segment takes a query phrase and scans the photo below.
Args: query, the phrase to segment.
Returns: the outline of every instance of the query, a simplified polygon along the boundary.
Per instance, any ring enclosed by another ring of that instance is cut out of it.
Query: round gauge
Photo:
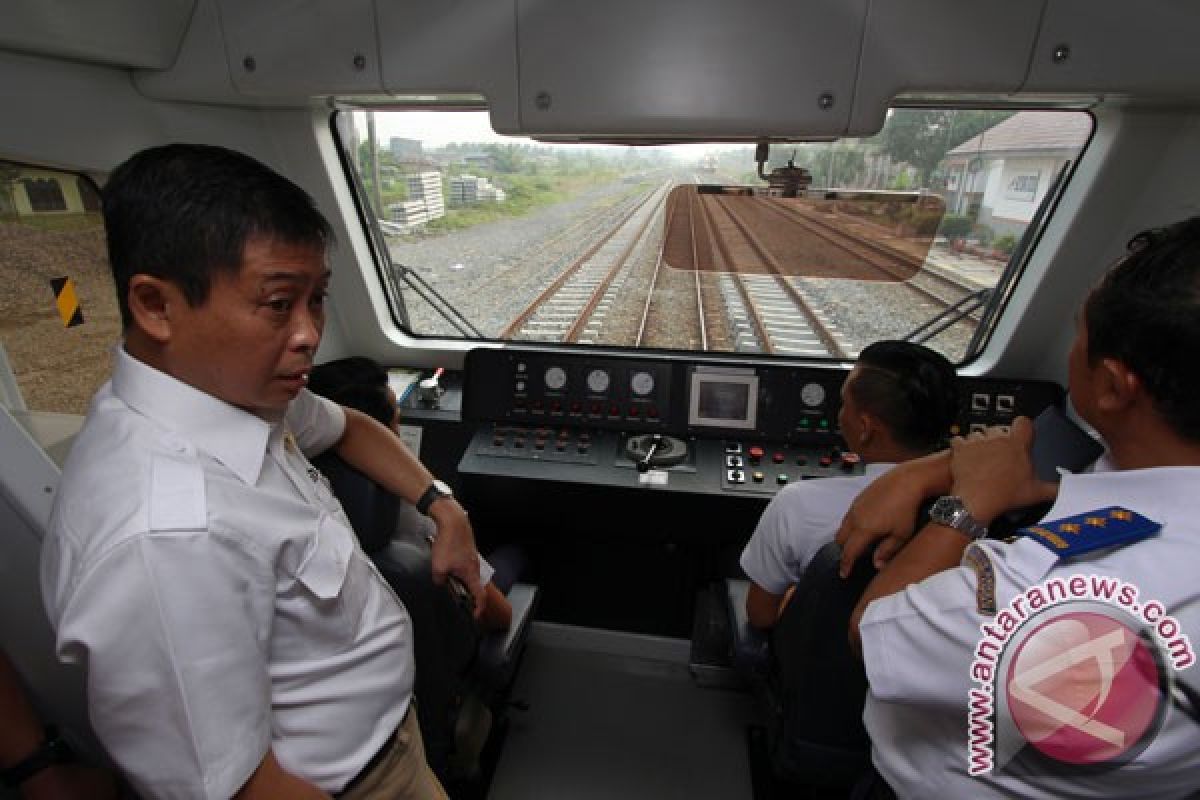
[[[633,373],[631,377],[630,386],[634,394],[640,396],[644,396],[648,395],[654,390],[655,384],[654,376],[650,372],[644,371],[638,371]]]
[[[544,383],[547,388],[555,391],[560,390],[567,384],[567,373],[562,367],[552,366],[545,371],[544,378]]]
[[[800,396],[803,404],[809,407],[816,407],[821,405],[825,401],[826,392],[824,388],[821,384],[814,382],[809,382],[801,388]]]
[[[610,375],[606,370],[600,369],[592,369],[587,376],[587,385],[589,390],[594,393],[604,393],[608,388],[610,384]]]

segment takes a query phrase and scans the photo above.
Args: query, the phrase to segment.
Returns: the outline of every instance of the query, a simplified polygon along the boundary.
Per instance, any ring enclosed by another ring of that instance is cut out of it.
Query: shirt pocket
[[[298,635],[307,642],[304,648],[310,655],[331,654],[342,650],[352,644],[359,631],[367,601],[368,583],[358,556],[353,533],[341,518],[341,514],[322,511],[319,517],[312,547],[296,574],[301,606],[297,615]]]

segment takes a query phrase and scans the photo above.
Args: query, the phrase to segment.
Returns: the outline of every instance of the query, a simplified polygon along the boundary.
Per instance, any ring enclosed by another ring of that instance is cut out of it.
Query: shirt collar
[[[888,462],[872,462],[864,465],[864,476],[874,479],[892,469],[896,464]]]
[[[223,464],[249,485],[255,484],[259,478],[273,431],[280,427],[191,386],[129,355],[123,345],[117,348],[112,383],[113,393],[135,411],[190,442],[195,448],[208,454]]]
[[[1163,524],[1170,517],[1184,519],[1200,517],[1200,496],[1192,489],[1200,483],[1200,467],[1175,466],[1063,475],[1056,502],[1044,518],[1054,519],[1080,513],[1089,509],[1117,505],[1130,509]]]

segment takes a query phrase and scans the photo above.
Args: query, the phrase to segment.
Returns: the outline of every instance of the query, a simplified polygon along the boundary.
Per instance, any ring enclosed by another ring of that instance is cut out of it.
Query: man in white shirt
[[[332,446],[347,461],[433,517],[439,532],[433,558],[436,579],[455,574],[479,598],[479,562],[466,514],[392,433],[371,418],[310,394],[304,387],[322,331],[330,228],[305,191],[250,157],[208,145],[170,145],[140,152],[115,170],[103,192],[110,260],[125,328],[112,379],[97,393],[66,466],[43,552],[42,587],[61,658],[86,666],[90,717],[102,742],[141,795],[151,798],[315,798],[346,791],[345,797],[445,797],[426,764],[410,704],[414,670],[408,615],[359,547],[337,502],[306,458]]]
[[[837,537],[845,546],[843,570],[876,541],[878,559],[891,559],[868,588],[851,621],[851,639],[860,644],[870,685],[864,720],[871,735],[877,771],[900,797],[1194,797],[1200,752],[1200,721],[1194,700],[1177,700],[1176,693],[1198,697],[1193,642],[1200,642],[1200,591],[1193,568],[1200,556],[1200,387],[1194,356],[1200,349],[1200,217],[1133,237],[1128,256],[1113,268],[1086,300],[1069,360],[1069,387],[1075,410],[1107,441],[1109,470],[1062,478],[1060,485],[1037,481],[1028,458],[1034,430],[1027,419],[1018,420],[1010,433],[995,431],[953,442],[950,451],[898,467],[859,496]],[[1132,646],[1159,650],[1160,667],[1110,693],[1131,662],[1107,649],[1092,657],[1079,648],[1097,646],[1075,618],[1029,616],[1023,629],[1008,626],[1023,613],[1033,613],[1050,583],[1087,589],[1115,581],[1128,592],[1088,606],[1062,605],[1060,611],[1084,608],[1094,619],[1128,619]],[[1007,629],[1010,645],[1040,636],[1028,660],[1044,675],[1031,691],[1054,692],[1023,706],[1021,685],[1014,694],[1023,648],[991,676],[984,658]],[[1010,543],[973,539],[1002,512],[1053,500],[1047,519]],[[989,721],[975,713],[971,684],[990,681],[980,698],[994,697],[997,738],[993,758],[970,746],[973,727]],[[930,514],[933,521],[913,537],[910,511],[921,497],[939,494],[953,514]],[[1155,707],[1162,716],[1151,720],[1139,740],[1120,726]],[[1117,745],[1115,757],[1092,748],[1107,741]]]
[[[864,349],[842,386],[838,424],[847,447],[855,451],[866,464],[864,474],[800,482],[784,488],[769,503],[739,561],[751,582],[746,601],[749,622],[760,629],[773,627],[784,606],[788,590],[797,583],[818,549],[831,541],[847,508],[860,491],[894,464],[926,455],[942,447],[959,410],[954,368],[941,354],[908,341],[878,341]]]

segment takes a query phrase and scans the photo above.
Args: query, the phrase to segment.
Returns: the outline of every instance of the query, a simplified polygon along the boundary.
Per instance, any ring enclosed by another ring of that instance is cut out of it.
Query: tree
[[[917,170],[917,184],[928,187],[930,176],[946,153],[979,133],[1000,123],[1015,113],[1007,111],[918,110],[900,109],[891,113],[879,137],[882,150],[898,162],[907,162]]]
[[[513,174],[520,172],[526,159],[521,146],[516,144],[493,144],[487,146],[486,151],[491,155],[494,169],[498,172]]]
[[[8,162],[0,162],[0,215],[17,215],[15,192],[16,186],[21,174],[21,169],[15,165]]]

